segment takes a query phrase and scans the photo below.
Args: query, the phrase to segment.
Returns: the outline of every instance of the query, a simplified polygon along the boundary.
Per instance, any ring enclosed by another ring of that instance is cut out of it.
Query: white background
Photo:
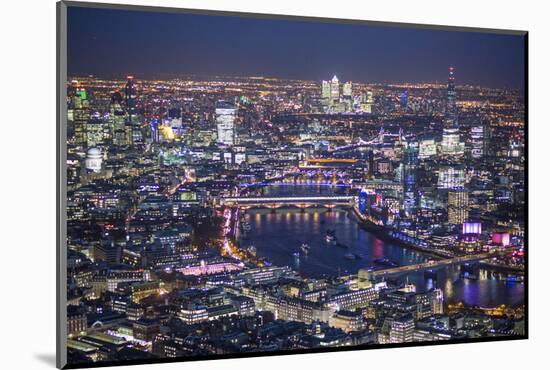
[[[2,368],[54,368],[55,358],[55,66],[55,2],[51,0],[12,0],[3,2],[1,15],[0,144],[1,171],[0,190],[0,268],[2,289],[0,338]],[[530,340],[521,341],[362,351],[342,353],[289,356],[142,366],[132,368],[183,369],[250,369],[307,368],[312,369],[375,368],[379,367],[417,369],[424,368],[455,369],[468,367],[474,369],[548,368],[543,350],[548,350],[548,336],[550,329],[548,277],[550,269],[546,227],[548,214],[548,153],[550,93],[549,68],[549,13],[541,1],[465,0],[443,1],[400,0],[380,1],[233,0],[171,1],[164,0],[128,1],[135,4],[357,19],[529,30],[529,69],[530,121],[529,125],[530,277]]]

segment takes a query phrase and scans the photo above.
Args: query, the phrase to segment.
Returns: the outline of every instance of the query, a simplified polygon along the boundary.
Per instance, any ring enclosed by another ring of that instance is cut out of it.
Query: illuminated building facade
[[[448,220],[449,224],[456,225],[461,225],[468,220],[469,212],[469,200],[468,191],[463,188],[450,189],[448,195]]]
[[[216,108],[215,112],[216,116],[217,136],[217,143],[224,145],[231,146],[235,144],[235,120],[237,112],[237,108],[231,104],[226,102],[219,102]]]
[[[418,160],[419,154],[419,150],[418,141],[407,141],[404,152],[403,177],[402,175],[403,187],[403,208],[407,215],[413,215],[416,211],[418,206],[417,185]]]
[[[78,145],[87,145],[87,129],[88,123],[90,119],[90,109],[86,89],[77,86],[75,96],[73,97],[74,103],[73,113],[74,129],[74,143]]]
[[[438,172],[438,181],[437,186],[441,189],[450,189],[463,187],[465,183],[465,176],[464,169],[459,166],[442,166]]]

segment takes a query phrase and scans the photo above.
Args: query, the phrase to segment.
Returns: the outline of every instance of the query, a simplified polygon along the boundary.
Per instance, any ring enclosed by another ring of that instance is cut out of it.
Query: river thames
[[[248,210],[246,217],[252,228],[245,237],[240,236],[241,247],[255,246],[258,255],[264,257],[274,265],[289,266],[305,277],[318,278],[348,274],[356,274],[360,268],[388,268],[382,264],[389,262],[401,265],[406,265],[426,261],[429,257],[421,253],[378,238],[358,225],[358,221],[351,210],[340,208],[329,210],[323,208],[309,209],[302,211],[290,208],[280,208],[274,213],[267,209]],[[421,291],[435,287],[442,289],[446,300],[450,302],[462,301],[467,304],[490,307],[502,304],[515,305],[523,303],[524,295],[524,283],[506,280],[507,275],[480,268],[476,268],[467,279],[462,276],[460,265],[439,269],[434,276],[426,276],[423,271],[399,276],[399,280],[407,278]],[[262,189],[263,195],[327,195],[335,192],[341,194],[347,192],[346,187],[338,188],[322,186],[284,186],[268,186]],[[326,242],[326,231],[335,230],[338,243],[348,247],[345,248]],[[303,242],[310,246],[309,253],[305,254],[299,249]],[[348,253],[356,255],[356,259],[345,258]]]

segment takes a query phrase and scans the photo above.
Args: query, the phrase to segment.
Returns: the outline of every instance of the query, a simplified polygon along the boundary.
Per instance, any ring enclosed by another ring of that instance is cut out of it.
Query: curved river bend
[[[373,234],[359,227],[357,220],[350,210],[337,208],[330,211],[323,209],[308,209],[304,212],[290,208],[283,208],[274,213],[267,209],[254,209],[247,212],[246,217],[252,226],[245,239],[242,235],[238,238],[242,247],[253,245],[256,249],[258,255],[264,257],[274,265],[288,265],[305,277],[319,277],[356,273],[361,268],[376,267],[385,268],[375,261],[385,258],[401,266],[425,261],[429,258],[416,251],[379,239]],[[461,276],[460,266],[453,266],[438,270],[436,276],[428,277],[422,272],[411,273],[406,276],[420,291],[434,287],[442,288],[446,301],[462,301],[467,304],[489,307],[501,304],[514,305],[523,303],[524,293],[524,284],[520,282],[510,282],[505,279],[506,275],[480,268],[475,270],[475,279],[466,279]],[[341,194],[346,192],[346,188],[340,188],[321,186],[288,186],[268,186],[261,190],[264,195],[276,196],[289,195],[327,195],[335,192]],[[343,248],[327,243],[325,237],[327,229],[336,230],[337,241],[349,247]],[[299,251],[302,243],[308,243],[311,249],[307,255]],[[362,258],[352,260],[345,257],[345,253],[354,253]],[[300,257],[294,256],[297,251]]]

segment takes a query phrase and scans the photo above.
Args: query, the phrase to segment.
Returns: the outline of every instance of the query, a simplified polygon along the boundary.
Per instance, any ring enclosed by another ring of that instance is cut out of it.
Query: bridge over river
[[[358,274],[360,279],[368,279],[377,278],[405,273],[435,269],[446,266],[471,262],[479,261],[490,258],[496,255],[493,253],[481,253],[463,256],[460,256],[433,261],[402,266],[379,270],[370,271],[361,269]]]
[[[221,199],[221,204],[227,206],[261,206],[269,208],[277,208],[288,205],[292,205],[301,208],[305,208],[315,206],[324,206],[347,205],[352,205],[355,197],[351,196],[308,196],[286,197],[230,197]]]

